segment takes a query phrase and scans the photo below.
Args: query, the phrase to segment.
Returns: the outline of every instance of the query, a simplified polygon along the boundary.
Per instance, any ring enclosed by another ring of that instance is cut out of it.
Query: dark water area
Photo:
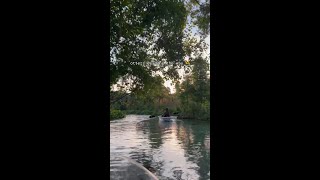
[[[115,120],[110,122],[110,171],[111,179],[122,179],[116,175],[122,165],[117,158],[122,157],[126,157],[132,159],[141,164],[156,176],[157,178],[165,180],[205,180],[210,179],[210,126],[208,121],[184,120],[179,120],[172,122],[162,122],[157,118],[149,119],[148,115],[127,115],[124,119]]]

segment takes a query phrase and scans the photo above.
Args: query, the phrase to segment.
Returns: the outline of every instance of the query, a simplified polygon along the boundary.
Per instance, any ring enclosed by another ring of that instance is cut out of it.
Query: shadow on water
[[[160,179],[210,179],[210,129],[209,122],[205,121],[200,121],[188,120],[169,122],[161,122],[156,118],[148,120],[148,116],[128,115],[126,118],[110,123],[110,158],[111,163],[115,157],[129,157],[140,163],[151,172],[155,174]],[[110,171],[117,171],[116,167],[110,167]],[[112,177],[111,177],[111,179],[117,179]]]

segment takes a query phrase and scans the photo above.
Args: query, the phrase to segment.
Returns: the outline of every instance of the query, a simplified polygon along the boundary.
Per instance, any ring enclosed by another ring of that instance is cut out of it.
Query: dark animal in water
[[[151,118],[156,117],[154,115],[150,115],[149,118]]]

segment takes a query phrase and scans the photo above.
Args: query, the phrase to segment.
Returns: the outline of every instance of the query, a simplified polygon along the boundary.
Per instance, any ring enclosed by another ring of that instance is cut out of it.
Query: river
[[[110,121],[110,179],[117,179],[114,174],[120,166],[117,162],[116,157],[127,157],[132,159],[141,164],[152,172],[155,176],[161,180],[206,180],[210,179],[210,125],[208,121],[185,120],[178,120],[174,122],[159,122],[158,118],[149,119],[149,117],[145,115],[127,115],[124,119]]]

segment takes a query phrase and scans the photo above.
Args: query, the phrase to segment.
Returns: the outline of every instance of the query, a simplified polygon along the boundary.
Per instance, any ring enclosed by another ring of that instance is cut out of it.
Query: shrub
[[[125,113],[128,114],[134,114],[134,110],[126,110]]]
[[[110,112],[110,120],[116,119],[120,119],[125,117],[125,115],[122,111],[118,110],[111,109]]]

